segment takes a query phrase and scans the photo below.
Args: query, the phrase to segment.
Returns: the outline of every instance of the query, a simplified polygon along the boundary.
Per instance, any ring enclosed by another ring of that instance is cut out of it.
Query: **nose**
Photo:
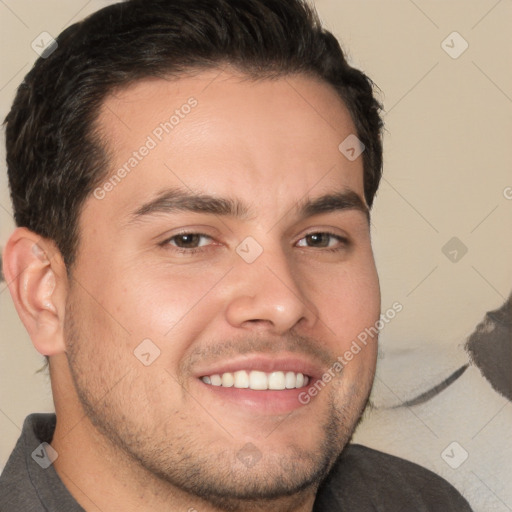
[[[312,328],[318,317],[318,312],[316,308],[300,285],[300,276],[293,272],[290,263],[282,251],[276,251],[272,254],[266,251],[254,262],[249,264],[244,261],[239,261],[231,278],[236,282],[232,288],[226,313],[227,320],[232,326],[257,331],[266,330],[275,334],[282,334],[288,331],[300,323],[305,327]]]

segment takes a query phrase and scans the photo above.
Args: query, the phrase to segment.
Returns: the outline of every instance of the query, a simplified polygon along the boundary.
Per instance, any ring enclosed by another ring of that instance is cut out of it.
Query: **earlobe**
[[[17,228],[9,239],[5,248],[3,258],[3,268],[5,277],[18,314],[29,334],[35,347],[41,354],[51,356],[65,351],[65,346],[63,333],[67,280],[64,263],[60,254],[54,243],[25,228]]]

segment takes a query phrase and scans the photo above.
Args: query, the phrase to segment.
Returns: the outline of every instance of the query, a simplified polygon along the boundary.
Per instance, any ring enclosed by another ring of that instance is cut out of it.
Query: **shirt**
[[[315,501],[313,512],[467,512],[472,511],[465,499],[445,480],[426,469],[408,461],[359,445],[349,444],[343,451],[319,489]],[[26,418],[21,435],[0,477],[0,512],[84,512],[60,479],[52,464],[52,453],[51,442],[56,424],[56,414],[32,414]]]

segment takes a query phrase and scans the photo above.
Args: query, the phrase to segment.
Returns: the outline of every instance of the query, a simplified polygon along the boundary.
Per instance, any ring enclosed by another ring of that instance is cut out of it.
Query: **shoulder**
[[[54,414],[32,414],[25,419],[21,435],[0,477],[0,511],[18,511],[29,512],[52,511],[83,512],[83,510],[71,496],[58,476],[53,466],[44,443],[51,443],[52,438],[56,423],[56,418]]]
[[[35,436],[34,429],[37,425],[42,425],[49,424],[54,418],[50,415],[29,415],[24,422],[22,433],[15,446],[0,477],[0,510],[41,510],[40,503],[37,495],[37,491],[32,481],[28,466],[27,454],[29,455],[36,449],[40,442]]]
[[[441,477],[418,465],[400,458],[359,445],[349,445],[337,460],[327,478],[320,487],[314,512],[338,510],[363,512],[370,511],[394,512],[414,510],[420,512],[426,512],[443,510],[443,512],[471,512],[469,505],[456,489]]]

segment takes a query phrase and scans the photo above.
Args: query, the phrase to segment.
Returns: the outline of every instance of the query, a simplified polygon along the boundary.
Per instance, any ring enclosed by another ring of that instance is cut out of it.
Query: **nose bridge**
[[[284,333],[300,321],[313,322],[317,315],[314,306],[309,300],[305,292],[298,282],[299,277],[295,272],[290,258],[281,247],[274,245],[261,250],[260,254],[253,260],[245,260],[242,253],[235,272],[236,283],[227,310],[228,321],[234,326],[267,325],[277,332]]]

